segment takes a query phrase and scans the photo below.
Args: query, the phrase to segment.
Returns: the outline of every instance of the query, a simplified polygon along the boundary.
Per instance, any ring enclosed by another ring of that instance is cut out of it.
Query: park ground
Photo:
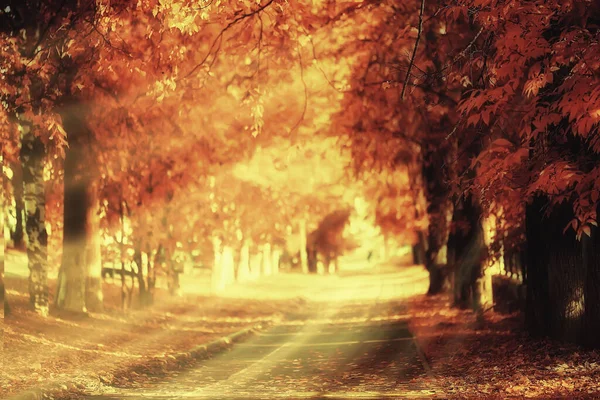
[[[22,276],[7,276],[6,281],[13,314],[5,319],[3,334],[3,366],[0,378],[0,398],[43,390],[56,399],[115,393],[115,388],[134,388],[147,386],[194,368],[216,355],[192,350],[244,329],[256,328],[256,332],[287,323],[302,324],[323,310],[324,304],[369,304],[385,304],[384,320],[406,324],[415,338],[426,374],[415,374],[410,383],[416,387],[427,388],[417,397],[456,398],[600,398],[600,353],[543,339],[531,339],[521,328],[521,317],[518,313],[506,315],[487,312],[482,322],[471,311],[453,309],[447,296],[428,297],[423,294],[427,286],[427,275],[421,266],[382,264],[368,269],[342,270],[339,276],[307,276],[285,273],[243,285],[232,286],[216,296],[210,294],[200,278],[190,279],[183,285],[189,289],[183,297],[174,299],[162,292],[157,293],[157,304],[149,310],[131,310],[125,313],[120,310],[120,289],[114,284],[105,283],[105,312],[78,319],[54,313],[48,318],[41,318],[27,309],[26,282]],[[395,280],[394,289],[385,291],[359,289],[366,278],[388,280],[393,275]],[[353,323],[352,312],[347,315],[336,313],[337,322]],[[372,386],[376,389],[379,381],[373,376]]]

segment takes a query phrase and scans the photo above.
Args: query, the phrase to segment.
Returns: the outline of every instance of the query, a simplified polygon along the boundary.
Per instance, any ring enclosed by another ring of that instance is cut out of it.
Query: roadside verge
[[[432,389],[431,398],[458,399],[554,398],[577,399],[600,399],[600,354],[596,351],[542,338],[532,338],[523,329],[523,316],[517,312],[512,314],[500,314],[492,311],[485,313],[483,321],[470,310],[460,310],[452,307],[449,295],[430,296],[420,295],[409,300],[409,327],[431,371],[421,383]]]
[[[163,357],[150,357],[141,359],[139,363],[129,365],[111,372],[99,372],[95,380],[91,377],[84,379],[75,378],[68,382],[54,383],[42,388],[31,390],[9,398],[8,400],[27,400],[50,399],[61,400],[82,398],[89,395],[111,394],[111,386],[127,386],[134,379],[144,377],[152,379],[160,379],[168,373],[185,367],[196,362],[210,358],[230,348],[235,344],[243,341],[269,326],[273,323],[263,322],[240,330],[205,344],[195,346],[189,350],[167,354]]]

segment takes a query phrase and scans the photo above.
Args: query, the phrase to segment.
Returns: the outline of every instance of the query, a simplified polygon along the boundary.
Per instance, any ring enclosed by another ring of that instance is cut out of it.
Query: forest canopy
[[[232,246],[237,254],[256,253],[284,241],[289,228],[307,237],[306,225],[315,226],[329,213],[352,205],[353,199],[343,197],[343,187],[368,198],[374,219],[384,234],[414,245],[415,258],[429,270],[431,295],[452,285],[455,304],[483,310],[488,266],[515,258],[527,280],[529,321],[537,330],[588,344],[598,344],[592,333],[600,324],[600,269],[595,251],[600,193],[599,141],[600,99],[599,4],[590,0],[544,1],[501,0],[401,1],[266,0],[260,1],[122,0],[3,0],[0,4],[0,124],[4,202],[15,211],[15,223],[27,238],[32,306],[44,315],[50,304],[47,273],[61,264],[55,306],[79,312],[102,304],[98,283],[104,250],[101,237],[114,237],[119,262],[133,262],[142,273],[142,255],[162,267],[176,292],[178,273],[174,254],[199,248],[217,252]],[[312,169],[337,178],[328,184],[300,177],[309,164],[294,158],[293,149],[301,149]],[[154,286],[151,265],[144,261],[143,291]],[[565,262],[552,261],[559,253]]]

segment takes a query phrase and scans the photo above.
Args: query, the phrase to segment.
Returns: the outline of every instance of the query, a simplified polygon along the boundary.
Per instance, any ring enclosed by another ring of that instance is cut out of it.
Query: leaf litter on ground
[[[479,323],[471,310],[461,310],[451,307],[451,300],[447,295],[429,296],[421,295],[409,300],[410,327],[432,370],[432,377],[424,379],[437,393],[445,398],[499,399],[510,398],[538,398],[595,399],[600,398],[600,352],[581,348],[577,346],[541,338],[532,338],[524,330],[523,316],[519,313],[504,315],[490,311],[485,313],[483,323]]]
[[[110,385],[123,386],[138,385],[158,379],[168,371],[191,365],[195,361],[188,351],[199,345],[205,344],[246,328],[279,320],[283,312],[297,312],[301,303],[291,302],[222,298],[214,296],[191,296],[170,300],[166,293],[158,292],[155,306],[144,310],[131,310],[125,313],[119,310],[120,289],[111,284],[104,283],[105,309],[104,313],[89,313],[88,317],[71,319],[55,313],[44,319],[30,310],[26,293],[27,286],[22,280],[9,278],[7,284],[12,313],[5,318],[3,330],[3,366],[0,378],[0,399],[32,390],[52,389],[54,398],[76,398],[86,393],[100,393]]]

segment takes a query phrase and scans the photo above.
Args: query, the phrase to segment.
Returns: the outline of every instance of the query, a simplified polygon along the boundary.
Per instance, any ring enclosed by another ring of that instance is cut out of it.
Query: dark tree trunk
[[[11,238],[15,248],[20,249],[25,248],[24,238],[23,215],[25,209],[23,191],[23,176],[22,165],[15,163],[10,167],[13,172],[12,182],[15,204],[15,228],[13,232],[11,232]]]
[[[543,217],[543,208],[547,202],[541,198],[537,198],[532,204],[527,206],[526,213],[526,238],[528,250],[527,255],[527,266],[528,274],[525,282],[527,287],[526,300],[526,323],[529,331],[536,336],[542,336],[546,334],[546,330],[550,327],[551,314],[548,281],[548,271],[547,266],[550,256],[546,250],[545,238],[539,237],[544,230]]]
[[[299,222],[299,228],[300,246],[299,255],[300,261],[300,265],[302,273],[309,273],[308,258],[308,248],[307,239],[308,237],[306,225],[306,219],[302,218]]]
[[[420,230],[417,235],[418,237],[417,243],[412,246],[412,251],[414,264],[419,265],[425,265],[426,246],[425,233]]]
[[[126,269],[127,264],[125,261],[126,257],[125,240],[125,210],[127,207],[125,200],[120,199],[119,206],[119,212],[121,227],[119,246],[120,260],[115,261],[115,265],[121,265],[120,273],[121,281],[121,309],[125,311],[131,308],[135,279],[135,275],[131,268],[131,264],[129,264],[130,269]],[[129,285],[127,281],[127,276],[131,277]]]
[[[146,277],[144,275],[142,258],[141,243],[137,240],[134,247],[134,252],[133,261],[136,266],[136,270],[135,273],[137,278],[139,291],[139,298],[141,307],[145,307],[151,304],[151,302],[149,299],[149,294],[148,290]]]
[[[168,265],[168,271],[167,275],[168,281],[168,289],[171,296],[177,296],[181,295],[180,275],[182,272],[182,267],[179,262],[174,259],[174,255],[171,254],[169,258]]]
[[[66,151],[64,163],[64,213],[63,236],[63,251],[56,297],[56,303],[59,308],[77,313],[102,310],[101,267],[99,233],[99,222],[97,212],[98,203],[94,182],[96,172],[90,149],[92,136],[85,122],[86,110],[76,99],[65,104],[62,114],[63,125],[68,135],[69,145]]]
[[[434,264],[428,266],[429,278],[429,285],[427,295],[435,295],[440,293],[444,290],[447,278],[447,276],[444,268]]]
[[[313,274],[317,273],[318,256],[317,245],[317,239],[318,231],[314,231],[308,235],[306,242],[307,243],[306,248],[307,260],[308,268],[308,272]]]
[[[429,213],[431,218],[427,249],[425,252],[425,266],[429,273],[429,278],[430,282],[427,294],[432,295],[439,294],[447,287],[448,277],[447,253],[446,255],[449,234],[450,222],[447,217],[447,213],[451,210],[451,205],[446,202],[442,202],[436,210]]]
[[[425,192],[427,200],[427,212],[429,219],[429,226],[426,239],[420,234],[419,242],[426,242],[424,258],[423,262],[430,275],[429,295],[439,294],[447,285],[447,257],[443,256],[447,249],[447,245],[450,227],[452,206],[449,188],[447,182],[448,178],[446,169],[444,167],[445,163],[446,149],[437,146],[425,151],[423,163],[423,180],[426,185]]]
[[[463,308],[472,307],[478,310],[481,304],[481,297],[480,280],[483,276],[483,264],[485,257],[485,245],[483,231],[481,224],[481,210],[470,195],[467,199],[463,199],[460,205],[454,209],[453,218],[453,229],[449,239],[449,253],[453,267],[453,293],[454,305]]]
[[[585,309],[582,340],[582,344],[586,346],[600,348],[600,232],[598,228],[593,228],[591,238],[584,238],[584,252],[587,256],[586,263],[587,265],[584,283]]]
[[[3,312],[2,318],[3,317],[9,314],[10,310],[6,296],[5,290],[4,277],[5,268],[4,263],[4,256],[0,260],[0,299],[2,303],[2,308],[1,312]],[[3,216],[0,220],[0,232],[4,235],[4,219]],[[0,210],[4,210],[4,198],[0,193]]]
[[[82,159],[72,144],[70,149],[66,153],[64,168],[64,205],[63,248],[62,263],[60,268],[56,302],[58,307],[71,312],[86,313],[86,270],[85,266],[86,231],[88,211],[90,200],[88,196],[88,182],[80,174],[79,167]]]
[[[526,220],[526,230],[528,250],[528,265],[526,279],[527,294],[526,315],[527,327],[532,334],[540,336],[548,335],[557,339],[593,346],[600,346],[598,331],[600,320],[598,287],[600,287],[599,260],[598,253],[599,232],[597,228],[591,229],[591,237],[584,236],[578,241],[573,230],[563,231],[573,217],[572,207],[566,202],[553,208],[549,215],[543,215],[548,203],[544,197],[537,197],[532,204],[527,207]]]
[[[3,317],[9,315],[10,313],[10,309],[8,301],[5,294],[5,287],[3,279],[3,275],[1,278],[0,276],[0,299],[3,305],[2,311],[4,312]]]
[[[5,269],[4,260],[3,256],[0,260],[0,296],[2,303],[3,308],[2,309],[3,314],[2,317],[9,314],[10,310],[9,308],[7,299],[5,295],[4,275]],[[0,215],[0,233],[4,236],[5,220],[4,215]],[[0,210],[4,210],[5,206],[5,199],[1,193],[0,195]],[[4,182],[0,182],[0,189],[2,184]]]
[[[171,208],[170,203],[174,195],[172,191],[167,192],[166,205],[164,211],[164,216],[162,220],[162,224],[167,233],[167,240],[164,246],[166,258],[165,256],[167,279],[167,284],[169,293],[174,296],[181,295],[181,291],[179,275],[182,271],[179,264],[175,259],[176,248],[174,243],[173,230],[172,226],[169,221],[171,217]]]
[[[312,274],[316,274],[317,272],[318,256],[317,250],[315,248],[307,247],[307,254],[308,272]]]
[[[39,137],[36,137],[32,131],[32,125],[27,121],[19,121],[22,132],[22,145],[20,154],[22,166],[24,191],[23,189],[24,201],[27,215],[26,226],[28,241],[27,246],[28,264],[30,272],[29,279],[29,291],[32,307],[41,315],[47,315],[49,308],[48,304],[47,259],[47,246],[48,238],[45,226],[45,187],[43,179],[43,165],[45,154],[45,148]]]

